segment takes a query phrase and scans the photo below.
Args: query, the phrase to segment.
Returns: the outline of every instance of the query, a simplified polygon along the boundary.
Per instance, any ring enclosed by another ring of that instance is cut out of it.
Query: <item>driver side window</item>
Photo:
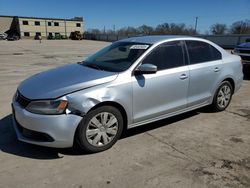
[[[152,64],[156,66],[157,66],[158,71],[183,66],[185,65],[184,59],[183,46],[181,41],[172,41],[174,42],[169,42],[162,44],[157,47],[143,60],[142,64]]]

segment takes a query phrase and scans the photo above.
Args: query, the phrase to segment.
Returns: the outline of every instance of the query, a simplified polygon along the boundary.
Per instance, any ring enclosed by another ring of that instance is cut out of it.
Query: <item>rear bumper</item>
[[[59,148],[63,148],[72,147],[74,142],[74,136],[78,125],[82,119],[82,117],[75,115],[68,114],[58,115],[40,115],[31,113],[24,109],[14,102],[12,105],[13,111],[13,123],[18,139],[18,140],[29,143],[43,146]]]

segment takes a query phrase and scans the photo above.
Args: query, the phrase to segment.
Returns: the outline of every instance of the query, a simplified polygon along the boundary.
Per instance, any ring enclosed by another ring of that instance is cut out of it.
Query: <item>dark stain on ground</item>
[[[50,64],[50,63],[45,62],[41,62],[39,63],[35,63],[31,65],[43,66],[46,66]]]
[[[233,161],[225,159],[220,160],[215,162],[211,162],[209,166],[196,168],[193,172],[194,172],[196,176],[201,177],[208,184],[213,185],[224,184],[224,186],[229,187],[250,187],[250,171],[249,173],[250,167],[250,157],[241,160]]]
[[[202,176],[207,175],[211,176],[216,175],[212,172],[210,172],[206,170],[202,167],[198,168],[194,170],[195,174],[199,175],[197,176]]]
[[[231,137],[230,140],[231,141],[235,143],[243,143],[244,141],[240,138],[235,137]]]
[[[236,162],[235,163],[240,166],[241,166],[249,170],[250,170],[250,156],[249,158],[243,159]]]
[[[44,57],[44,58],[48,59],[52,59],[57,57],[53,55],[47,55],[45,56]]]
[[[24,55],[24,53],[22,53],[16,52],[18,53],[14,53],[11,55]]]
[[[238,110],[242,112],[246,115],[243,116],[246,117],[249,121],[250,119],[250,109],[240,109]]]
[[[221,167],[222,168],[233,169],[232,165],[232,161],[227,160],[223,160],[222,159],[223,163]]]

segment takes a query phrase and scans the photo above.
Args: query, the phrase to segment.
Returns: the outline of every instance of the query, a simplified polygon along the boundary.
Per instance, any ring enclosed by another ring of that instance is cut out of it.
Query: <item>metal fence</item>
[[[250,35],[198,35],[194,37],[198,37],[206,39],[211,41],[219,45],[224,48],[233,48],[237,45],[246,41],[246,39],[250,39]],[[123,39],[132,37],[135,35],[130,35],[124,36],[118,35],[100,34],[85,34],[84,37],[84,39],[90,40],[105,41],[112,42]]]

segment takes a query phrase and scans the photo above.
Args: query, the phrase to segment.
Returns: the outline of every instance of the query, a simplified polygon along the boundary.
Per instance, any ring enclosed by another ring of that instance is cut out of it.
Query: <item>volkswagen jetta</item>
[[[22,82],[17,89],[12,101],[14,126],[19,140],[30,143],[44,146],[64,148],[73,146],[75,142],[84,150],[91,152],[98,152],[110,148],[119,138],[123,130],[149,123],[209,105],[214,111],[221,111],[226,109],[230,102],[232,95],[240,88],[243,78],[241,61],[239,56],[230,54],[217,45],[204,39],[181,36],[145,36],[121,40],[114,43],[81,62],[64,66],[34,75]]]

